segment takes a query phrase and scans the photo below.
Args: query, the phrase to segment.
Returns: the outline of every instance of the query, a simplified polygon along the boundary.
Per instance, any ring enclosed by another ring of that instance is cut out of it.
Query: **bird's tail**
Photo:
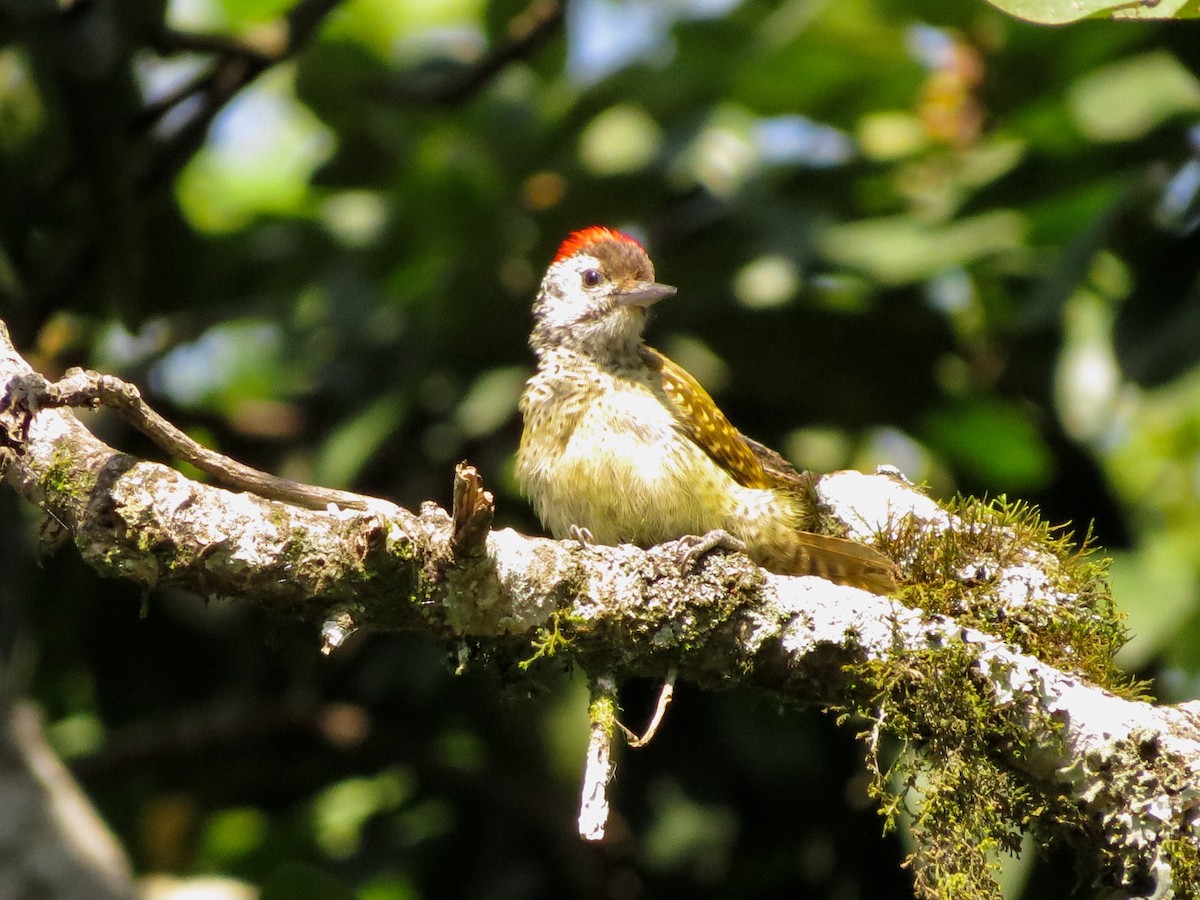
[[[777,574],[798,575],[816,575],[838,584],[860,588],[878,594],[891,594],[896,588],[896,564],[878,551],[866,545],[845,539],[801,531],[791,533],[788,544],[776,558],[762,563]]]

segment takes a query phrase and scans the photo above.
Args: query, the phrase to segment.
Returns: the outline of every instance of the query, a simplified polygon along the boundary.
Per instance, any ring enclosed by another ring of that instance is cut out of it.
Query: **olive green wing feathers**
[[[643,353],[651,368],[660,374],[662,388],[680,429],[738,482],[745,487],[764,488],[778,486],[768,473],[755,448],[768,449],[748,439],[733,426],[704,389],[688,372],[654,349],[644,346]],[[788,465],[780,456],[778,462]]]
[[[680,429],[744,487],[787,490],[802,495],[809,505],[813,502],[811,476],[798,471],[777,452],[741,434],[727,419],[700,384],[685,370],[657,351],[647,347],[642,349],[647,362],[660,377],[662,390]],[[890,559],[869,546],[841,538],[797,530],[764,558],[751,546],[749,554],[767,568],[780,574],[817,575],[839,584],[851,585],[878,593],[888,593],[895,588],[896,566]]]

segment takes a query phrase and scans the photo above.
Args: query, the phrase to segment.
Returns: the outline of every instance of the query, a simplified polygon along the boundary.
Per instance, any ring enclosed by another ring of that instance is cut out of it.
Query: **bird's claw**
[[[715,529],[703,535],[682,537],[677,543],[679,549],[678,564],[683,575],[689,574],[693,570],[704,555],[716,549],[738,552],[747,552],[746,543],[721,529]]]
[[[595,540],[591,532],[588,528],[578,525],[572,524],[569,529],[570,534],[582,547],[587,548],[595,545]]]

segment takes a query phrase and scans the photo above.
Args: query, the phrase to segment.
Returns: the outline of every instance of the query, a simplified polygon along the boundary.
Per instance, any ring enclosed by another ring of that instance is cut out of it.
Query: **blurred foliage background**
[[[962,492],[1032,500],[1051,521],[1094,526],[1133,636],[1121,659],[1169,702],[1200,696],[1200,202],[1200,33],[1192,22],[1089,22],[1049,29],[964,0],[574,0],[272,0],[0,0],[0,310],[20,346],[47,375],[81,364],[135,380],[159,409],[205,442],[262,469],[399,500],[448,502],[452,463],[469,458],[498,494],[498,525],[538,531],[511,478],[531,297],[555,246],[570,229],[603,222],[639,235],[679,296],[658,308],[651,339],[698,376],[742,429],[814,470],[893,464],[943,498]],[[610,840],[584,846],[572,827],[585,734],[583,681],[549,661],[529,675],[481,658],[455,676],[453,650],[412,635],[361,635],[331,659],[318,657],[315,627],[261,621],[253,608],[95,579],[68,549],[44,556],[37,513],[0,491],[0,641],[8,690],[38,699],[58,747],[144,872],[230,875],[281,897],[454,898],[818,897],[845,900],[910,896],[904,834],[881,837],[850,729],[743,691],[705,695],[683,688],[656,743],[620,759]],[[1090,896],[1061,848],[1008,864],[1008,897]],[[104,438],[136,454],[159,454],[115,419],[99,413],[88,420]],[[656,686],[633,684],[622,695],[632,721],[642,718]]]

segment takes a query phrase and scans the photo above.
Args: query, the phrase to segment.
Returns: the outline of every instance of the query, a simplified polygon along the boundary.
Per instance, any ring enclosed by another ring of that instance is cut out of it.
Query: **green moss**
[[[961,900],[1001,897],[997,879],[1001,853],[1018,851],[1022,832],[1048,835],[1055,829],[1087,830],[1082,811],[1055,796],[1034,795],[1026,782],[999,762],[1047,750],[1024,745],[1059,733],[1062,724],[1052,720],[1029,722],[1027,705],[997,706],[993,689],[978,673],[975,648],[965,643],[923,651],[899,650],[887,658],[847,666],[852,698],[838,709],[844,717],[863,721],[873,790],[888,828],[895,827],[899,814],[917,797],[910,825],[916,848],[908,860],[918,897]],[[1105,574],[1107,561],[1092,558],[1088,537],[1078,544],[1068,529],[1046,524],[1032,507],[999,499],[992,502],[962,499],[947,509],[955,524],[941,532],[908,523],[879,536],[881,550],[904,563],[908,575],[898,594],[906,605],[997,637],[1058,668],[1074,672],[1110,690],[1137,698],[1143,689],[1116,668],[1112,657],[1127,639],[1122,616],[1115,609]],[[1196,852],[1190,845],[1176,850],[1178,856]]]
[[[418,557],[418,553],[416,545],[412,540],[403,540],[389,542],[388,549],[391,558],[396,561],[402,563],[410,562]]]
[[[313,548],[306,529],[295,527],[291,531],[287,539],[280,549],[280,558],[289,565],[293,565],[305,559]]]
[[[560,631],[560,620],[564,615],[557,611],[552,614],[549,626],[538,628],[533,639],[532,644],[534,651],[531,656],[518,662],[518,667],[522,670],[528,670],[538,659],[551,657],[560,652],[568,650],[572,642]]]
[[[1043,520],[1034,507],[1002,497],[992,500],[960,499],[946,508],[956,524],[936,532],[924,530],[919,523],[903,524],[890,535],[880,535],[880,548],[894,559],[903,560],[909,575],[897,596],[907,605],[930,614],[952,616],[957,623],[991,634],[1064,671],[1072,671],[1113,692],[1130,697],[1144,697],[1144,687],[1117,669],[1112,659],[1128,639],[1123,615],[1116,610],[1106,576],[1108,560],[1094,557],[1090,532],[1079,542],[1067,526],[1055,526]],[[1020,592],[1032,584],[1027,596],[1001,597],[998,573],[1025,566],[1029,581],[1013,581],[1008,590]],[[1039,571],[1049,575],[1045,583],[1036,583]]]
[[[1177,897],[1200,897],[1200,848],[1190,837],[1179,837],[1164,842],[1163,848],[1172,872],[1173,882],[1172,886]]]
[[[859,735],[866,742],[871,795],[879,802],[886,830],[894,829],[902,812],[911,812],[909,826],[916,848],[905,862],[912,870],[917,897],[941,900],[999,899],[998,873],[1001,853],[1017,853],[1023,832],[1044,825],[1053,799],[1033,796],[1025,785],[995,761],[997,747],[1019,755],[1024,751],[1018,744],[1031,730],[1027,722],[1016,722],[1014,708],[996,708],[991,688],[977,676],[972,648],[961,644],[924,651],[900,652],[887,660],[866,662],[847,667],[855,700],[841,708],[842,717],[868,721],[869,727]]]
[[[615,731],[618,725],[619,708],[615,691],[604,689],[592,683],[591,694],[588,710],[588,717],[590,723],[603,729],[606,733],[611,734]]]
[[[76,502],[84,500],[90,495],[96,484],[95,475],[89,469],[81,468],[67,447],[61,443],[55,447],[48,467],[42,480],[42,484],[46,491],[69,501]]]

